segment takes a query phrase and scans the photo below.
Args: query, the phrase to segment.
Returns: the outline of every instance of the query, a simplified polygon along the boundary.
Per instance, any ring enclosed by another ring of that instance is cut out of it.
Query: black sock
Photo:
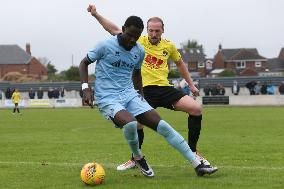
[[[20,113],[19,108],[17,108],[17,112]]]
[[[142,147],[142,146],[144,139],[144,133],[143,129],[138,129],[137,131],[138,135],[139,145],[139,149],[143,148]]]
[[[201,129],[201,125],[202,115],[198,116],[196,116],[190,115],[188,118],[188,143],[190,147],[193,152],[196,152],[197,144],[199,137]]]
[[[14,108],[13,111],[14,114],[16,112],[16,108]]]

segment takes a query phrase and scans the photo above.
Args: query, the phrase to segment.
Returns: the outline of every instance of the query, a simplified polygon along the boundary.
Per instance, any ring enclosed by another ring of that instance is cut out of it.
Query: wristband
[[[89,88],[88,83],[82,83],[82,90],[87,89],[85,88]]]

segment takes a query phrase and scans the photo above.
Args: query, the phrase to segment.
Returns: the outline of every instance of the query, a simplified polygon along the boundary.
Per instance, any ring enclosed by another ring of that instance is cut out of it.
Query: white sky
[[[177,0],[173,1],[165,0],[142,0],[138,1],[134,0],[98,0],[94,1],[86,0],[0,0],[0,44],[17,44],[24,49],[27,42],[31,44],[32,55],[36,57],[47,57],[55,67],[60,71],[68,69],[72,64],[72,54],[73,56],[73,64],[78,66],[81,59],[85,57],[87,51],[93,47],[97,42],[110,36],[89,14],[86,10],[88,4],[95,3],[99,12],[120,26],[122,25],[127,17],[134,14],[143,18],[145,25],[148,18],[154,16],[159,16],[164,20],[165,26],[165,30],[164,37],[174,42],[179,49],[181,43],[193,38],[203,45],[208,58],[212,58],[217,51],[219,42],[223,48],[257,48],[261,55],[268,58],[277,57],[281,48],[284,47],[284,0]]]

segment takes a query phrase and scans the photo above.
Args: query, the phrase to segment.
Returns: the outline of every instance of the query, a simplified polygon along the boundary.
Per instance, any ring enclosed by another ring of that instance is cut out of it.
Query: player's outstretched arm
[[[180,61],[175,62],[180,73],[185,80],[188,84],[193,95],[194,96],[199,96],[199,91],[195,86],[193,83],[191,76],[182,59],[178,60]]]
[[[80,79],[82,86],[83,97],[82,97],[84,102],[88,104],[89,106],[93,107],[93,101],[94,99],[92,91],[88,84],[88,65],[91,63],[86,59],[88,58],[84,58],[81,62],[79,66]]]
[[[105,18],[97,12],[95,5],[89,5],[89,8],[88,6],[87,11],[91,13],[91,15],[95,17],[98,22],[102,25],[104,29],[110,33],[112,35],[116,35],[120,33],[122,33],[121,27],[120,29],[116,24],[115,24],[109,20]]]

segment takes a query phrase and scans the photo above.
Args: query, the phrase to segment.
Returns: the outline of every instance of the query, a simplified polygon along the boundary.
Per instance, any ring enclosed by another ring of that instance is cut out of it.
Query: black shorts
[[[143,89],[144,97],[151,106],[156,109],[158,107],[163,107],[169,109],[174,110],[174,106],[173,105],[183,97],[186,95],[181,91],[177,89],[172,86],[158,86],[154,85],[152,86],[147,86],[143,87]]]

